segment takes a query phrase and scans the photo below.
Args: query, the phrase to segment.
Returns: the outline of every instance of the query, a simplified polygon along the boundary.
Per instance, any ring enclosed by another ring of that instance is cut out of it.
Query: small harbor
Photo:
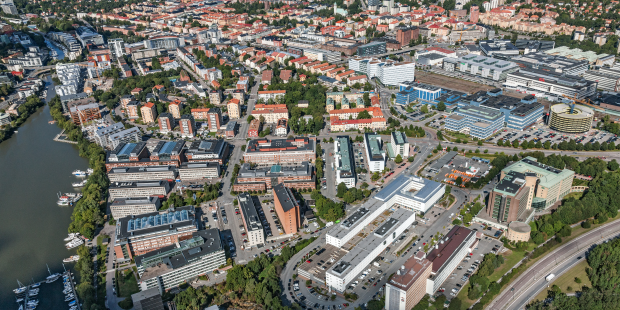
[[[51,274],[44,280],[25,285],[18,281],[19,288],[14,289],[16,305],[15,307],[3,307],[3,309],[34,310],[38,309],[81,310],[75,287],[75,282],[74,277],[71,271],[67,270],[62,273]]]

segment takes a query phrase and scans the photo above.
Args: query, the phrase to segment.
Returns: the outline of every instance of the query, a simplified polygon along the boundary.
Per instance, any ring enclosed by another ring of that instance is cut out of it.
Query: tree
[[[342,182],[338,184],[337,189],[337,194],[336,196],[340,198],[343,198],[348,189],[347,190],[347,186]]]
[[[463,179],[460,175],[455,181],[455,183],[456,185],[461,186],[463,182]]]
[[[619,169],[620,167],[620,166],[616,160],[617,159],[613,159],[608,163],[607,168],[611,171],[615,171]]]
[[[440,111],[445,111],[446,107],[443,101],[440,101],[437,105],[437,110]]]
[[[478,140],[477,143],[478,146],[482,146],[483,144],[482,140]]]
[[[256,118],[252,115],[249,115],[247,118],[247,122],[249,123]]]
[[[358,114],[357,119],[372,119],[372,117],[367,110],[364,110],[359,113]]]
[[[426,104],[424,105],[422,105],[422,107],[420,109],[421,112],[424,113],[428,113],[428,108]]]
[[[381,178],[381,175],[377,172],[376,172],[371,176],[371,180],[374,182],[375,182]]]
[[[403,159],[399,153],[395,158],[394,161],[397,164],[399,164],[403,162]]]

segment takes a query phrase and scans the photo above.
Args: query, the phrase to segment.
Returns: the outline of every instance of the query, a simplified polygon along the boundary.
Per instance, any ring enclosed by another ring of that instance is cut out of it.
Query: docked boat
[[[79,239],[75,239],[70,242],[66,244],[66,248],[69,249],[71,249],[79,246],[83,244],[84,242],[83,240],[78,238]]]
[[[41,283],[39,282],[40,283],[35,283],[31,285],[30,286],[31,289],[36,288],[38,288],[39,287]]]
[[[67,238],[66,238],[63,240],[67,242],[79,237],[80,234],[78,233],[69,233]]]
[[[79,260],[79,255],[74,255],[72,256],[68,257],[70,258],[63,259],[63,262],[66,263],[74,262]]]
[[[74,187],[81,187],[85,186],[86,182],[87,184],[87,179],[84,180],[79,182],[73,182],[72,185]]]
[[[71,199],[67,196],[60,196],[57,202],[58,205],[61,206],[67,206],[71,203]]]
[[[51,275],[46,278],[46,283],[51,283],[55,281],[59,278],[60,278],[61,274],[56,273]]]
[[[86,173],[90,175],[91,174],[95,171],[91,168],[88,168],[86,172]]]
[[[70,306],[76,305],[78,303],[76,302],[78,301],[74,300],[70,302],[69,305]]]
[[[75,170],[71,173],[75,176],[82,177],[84,177],[88,174],[84,171],[80,170]]]
[[[72,295],[70,295],[66,297],[65,300],[66,301],[70,301],[76,298]]]
[[[21,287],[13,290],[15,292],[13,293],[20,294],[26,291],[27,287],[23,286],[25,287]]]
[[[18,303],[19,303],[23,301],[25,299],[22,298],[20,298],[15,301]]]

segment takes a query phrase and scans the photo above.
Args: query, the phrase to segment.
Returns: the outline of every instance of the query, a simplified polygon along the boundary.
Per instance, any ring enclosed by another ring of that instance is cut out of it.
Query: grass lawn
[[[560,276],[555,279],[551,284],[559,286],[563,293],[571,293],[575,291],[575,290],[580,291],[582,286],[592,287],[585,270],[588,266],[587,260],[583,259],[582,261]],[[547,290],[543,290],[532,300],[544,300],[547,296]],[[581,278],[581,283],[579,284],[574,281],[575,277]],[[569,291],[567,288],[569,287],[573,289]]]
[[[574,192],[566,195],[563,199],[568,199],[572,197],[578,200],[582,197],[585,192]]]
[[[518,262],[524,257],[526,252],[533,250],[537,246],[533,243],[529,243],[527,251],[512,251],[510,250],[501,255],[504,257],[504,263],[497,269],[488,277],[491,282],[496,281],[500,278]]]
[[[122,297],[129,297],[133,294],[139,292],[137,281],[131,269],[122,271],[122,275],[117,278],[119,290],[118,295]]]

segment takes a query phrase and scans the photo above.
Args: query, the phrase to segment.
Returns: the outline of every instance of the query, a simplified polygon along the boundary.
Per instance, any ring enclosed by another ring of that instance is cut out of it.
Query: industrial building
[[[437,182],[412,175],[401,174],[375,195],[375,199],[386,203],[391,206],[396,205],[402,208],[420,213],[425,213],[438,201],[442,198],[445,192],[445,185]]]
[[[522,68],[527,69],[535,69],[554,72],[569,75],[582,75],[589,67],[589,62],[582,60],[576,60],[560,56],[554,56],[548,55],[542,52],[537,52],[511,58],[510,61],[514,62]]]
[[[482,78],[489,79],[496,81],[505,81],[509,74],[518,70],[520,68],[515,63],[494,58],[472,54],[471,54],[457,58],[444,58],[443,65],[443,69],[449,72],[456,72]]]
[[[564,95],[573,98],[581,99],[592,96],[596,93],[597,86],[596,82],[589,81],[582,77],[574,76],[536,69],[521,69],[517,71],[509,73],[506,80],[505,87],[525,91],[529,93],[535,93],[537,97],[546,98],[551,101],[561,101]]]
[[[355,187],[356,181],[356,174],[355,170],[352,145],[348,136],[337,136],[334,142],[334,163],[336,171],[336,186],[341,183],[343,183],[349,188]]]
[[[117,219],[116,226],[116,236],[114,246],[114,251],[118,262],[124,262],[129,261],[137,255],[142,255],[147,253],[176,243],[189,237],[198,230],[195,218],[195,210],[193,206],[183,206],[185,207],[171,208],[160,213],[158,212],[147,213],[139,215],[133,215]]]
[[[253,167],[248,163],[242,164],[234,183],[232,187],[233,191],[237,192],[252,191],[263,191],[271,189],[275,185],[281,183],[290,188],[301,189],[314,189],[316,186],[316,180],[313,166],[306,161],[294,166],[289,166],[275,165],[263,167]]]
[[[179,285],[186,281],[196,277],[210,273],[226,263],[226,257],[219,230],[215,229],[208,229],[198,232],[194,232],[189,239],[181,240],[175,244],[164,247],[156,251],[135,257],[136,266],[140,277],[138,284],[141,291],[145,291],[152,288],[157,288],[161,294],[169,289]]]
[[[301,213],[300,206],[290,188],[281,183],[273,185],[274,208],[279,219],[285,234],[290,235],[298,232],[298,228],[302,226],[300,211]]]
[[[383,171],[385,167],[386,157],[386,153],[383,149],[383,143],[382,139],[380,135],[376,134],[364,133],[364,139],[365,153],[370,173],[371,172],[378,172]]]
[[[497,131],[504,127],[504,117],[501,112],[493,109],[481,106],[476,106],[468,105],[460,108],[451,115],[445,119],[445,129],[450,131],[461,132],[480,139],[485,139]]]
[[[514,44],[514,46],[524,53],[522,54],[528,54],[542,52],[553,49],[555,45],[555,41],[537,40],[521,39],[517,39]]]
[[[583,75],[584,79],[592,82],[597,83],[597,89],[605,91],[616,92],[620,91],[620,68],[615,66],[616,67],[609,67],[605,66],[600,68],[597,70],[595,69],[586,71]]]
[[[175,167],[171,166],[159,166],[155,167],[123,167],[111,169],[108,173],[109,182],[123,182],[146,181],[172,180],[176,179],[177,173]]]
[[[517,56],[519,55],[519,49],[512,44],[510,40],[494,39],[492,40],[483,40],[479,42],[480,49],[484,55],[489,57],[498,56],[504,57]]]
[[[139,215],[147,213],[157,212],[161,204],[161,200],[157,197],[148,197],[144,197],[134,198],[120,198],[114,199],[110,205],[111,214],[113,218],[118,219],[134,215]]]
[[[582,105],[570,104],[557,104],[550,107],[549,124],[550,128],[561,132],[570,133],[582,133],[587,132],[592,129],[592,125],[594,117],[594,111],[590,108]]]
[[[260,217],[259,217],[257,208],[261,206],[254,202],[254,198],[249,193],[242,193],[238,195],[239,208],[243,222],[243,226],[247,235],[248,242],[243,245],[250,248],[254,246],[260,245],[265,243],[265,232]]]
[[[163,181],[149,181],[127,182],[115,182],[110,184],[109,191],[110,199],[123,198],[127,198],[151,196],[166,196],[171,189],[168,181]]]
[[[303,161],[307,161],[311,163],[316,159],[316,141],[314,137],[298,137],[289,139],[269,139],[265,138],[252,140],[248,142],[243,158],[244,162],[256,164],[262,166],[277,164],[284,165],[297,165]]]

